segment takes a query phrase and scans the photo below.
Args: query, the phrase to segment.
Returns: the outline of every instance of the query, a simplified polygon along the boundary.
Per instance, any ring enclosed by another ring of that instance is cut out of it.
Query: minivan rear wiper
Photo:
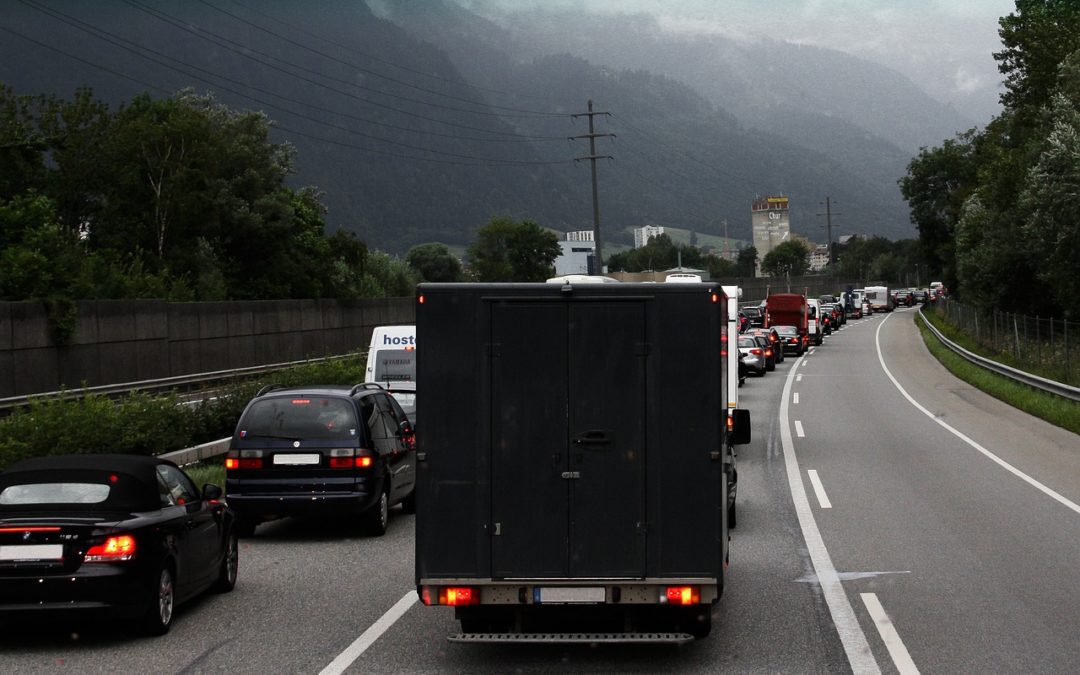
[[[295,441],[302,440],[297,437],[277,435],[270,434],[254,433],[249,432],[242,437],[248,439],[257,437],[258,438],[282,440]]]

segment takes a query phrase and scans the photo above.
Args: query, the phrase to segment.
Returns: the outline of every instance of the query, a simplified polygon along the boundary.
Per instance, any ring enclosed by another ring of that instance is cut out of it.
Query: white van
[[[807,298],[807,304],[808,308],[807,312],[808,316],[807,328],[807,332],[809,343],[816,345],[821,345],[823,341],[823,334],[820,321],[820,300],[815,298]]]
[[[416,381],[416,325],[397,325],[395,326],[379,326],[374,328],[369,346],[365,374],[365,381],[372,382],[406,381]]]
[[[546,279],[546,283],[570,284],[581,283],[619,283],[618,279],[602,275],[569,274],[554,277]]]
[[[701,283],[703,280],[701,276],[697,274],[685,273],[673,273],[665,277],[665,283]]]
[[[891,312],[893,309],[893,302],[888,287],[882,286],[867,286],[865,289],[866,297],[874,312]]]

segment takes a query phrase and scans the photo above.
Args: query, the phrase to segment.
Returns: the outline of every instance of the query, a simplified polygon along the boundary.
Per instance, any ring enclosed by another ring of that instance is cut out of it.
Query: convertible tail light
[[[89,548],[86,553],[84,562],[117,562],[130,560],[134,557],[136,550],[136,542],[134,537],[130,535],[110,536],[101,544]]]

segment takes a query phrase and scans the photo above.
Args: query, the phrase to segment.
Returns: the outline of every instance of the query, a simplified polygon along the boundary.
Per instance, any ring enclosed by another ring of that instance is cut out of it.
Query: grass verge
[[[218,458],[206,460],[187,466],[183,467],[184,471],[190,476],[200,490],[204,484],[209,483],[216,485],[224,490],[226,473],[223,463],[224,461],[223,456]]]
[[[1058,396],[1038,390],[971,363],[942,344],[926,325],[923,317],[916,314],[916,324],[929,351],[954,375],[984,392],[1010,405],[1067,430],[1080,434],[1080,404]]]

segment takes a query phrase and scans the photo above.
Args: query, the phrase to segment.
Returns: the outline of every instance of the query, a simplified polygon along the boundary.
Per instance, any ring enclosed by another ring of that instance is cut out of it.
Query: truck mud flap
[[[567,644],[571,643],[582,644],[606,643],[617,644],[683,644],[693,641],[694,637],[688,633],[674,632],[650,632],[646,633],[460,633],[447,636],[448,642],[467,643],[539,644]]]

